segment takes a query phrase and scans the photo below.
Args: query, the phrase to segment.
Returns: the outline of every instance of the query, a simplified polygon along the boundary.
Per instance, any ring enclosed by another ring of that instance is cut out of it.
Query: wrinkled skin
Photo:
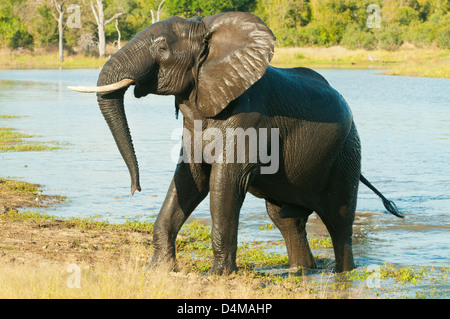
[[[202,120],[203,129],[216,128],[225,135],[226,128],[279,128],[279,167],[275,174],[261,174],[262,162],[229,163],[181,162],[176,166],[175,173],[163,205],[155,223],[153,236],[154,254],[151,265],[167,262],[175,263],[175,240],[180,228],[196,207],[209,193],[212,224],[212,242],[214,262],[211,272],[217,274],[228,274],[236,270],[237,233],[240,210],[247,192],[265,200],[268,214],[285,239],[291,267],[317,268],[307,241],[305,226],[309,215],[315,211],[325,224],[332,238],[336,261],[336,271],[348,271],[355,267],[352,252],[352,226],[355,214],[358,186],[360,179],[360,142],[349,107],[341,95],[319,74],[307,68],[281,69],[268,66],[273,53],[274,35],[255,15],[234,12],[202,18],[185,19],[174,17],[154,24],[138,34],[106,63],[98,79],[98,86],[107,85],[125,79],[132,79],[135,85],[134,92],[137,98],[150,94],[175,95],[176,108],[183,113],[184,126],[193,136],[195,120]],[[123,98],[126,87],[113,92],[97,94],[100,107],[130,172],[132,193],[136,190],[140,191],[138,166],[124,111]],[[364,179],[366,185],[372,185]]]

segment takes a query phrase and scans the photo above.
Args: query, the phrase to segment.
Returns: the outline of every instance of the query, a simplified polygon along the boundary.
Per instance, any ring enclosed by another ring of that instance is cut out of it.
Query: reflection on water
[[[99,215],[112,222],[120,222],[130,218],[154,220],[163,202],[175,165],[171,160],[171,149],[180,141],[172,140],[172,131],[182,126],[182,119],[175,120],[173,97],[151,96],[141,99],[134,99],[131,90],[126,94],[125,105],[141,172],[142,192],[130,196],[130,180],[128,172],[97,106],[95,95],[78,94],[65,88],[69,85],[91,85],[95,83],[99,70],[0,70],[0,114],[19,115],[24,117],[0,120],[0,125],[16,128],[30,134],[37,134],[40,141],[57,141],[67,145],[63,149],[50,152],[0,153],[0,176],[17,178],[44,185],[46,193],[66,195],[69,203],[50,209],[49,213],[61,216],[88,216]],[[393,263],[412,265],[441,265],[449,262],[450,158],[450,80],[419,78],[380,76],[375,70],[330,70],[320,69],[320,73],[345,97],[352,109],[362,142],[363,154],[363,174],[408,216],[403,220],[384,213],[381,201],[364,185],[360,185],[358,208],[355,229],[354,251],[358,265]],[[265,202],[248,195],[241,212],[240,240],[277,240],[281,238],[278,231],[260,230],[260,226],[271,222],[265,212]],[[327,231],[317,216],[312,215],[308,227],[309,235],[328,236]],[[209,219],[209,206],[207,198],[192,215],[197,218]],[[315,249],[314,254],[322,253]]]

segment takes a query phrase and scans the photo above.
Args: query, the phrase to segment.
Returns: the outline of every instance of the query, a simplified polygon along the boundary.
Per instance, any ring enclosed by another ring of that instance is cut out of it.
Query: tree
[[[52,14],[58,23],[59,41],[59,61],[62,62],[64,61],[63,44],[63,27],[64,7],[64,1],[62,2],[57,1],[59,0],[51,0],[51,4],[53,5],[56,10],[58,14],[58,17],[52,10]]]
[[[272,30],[277,30],[285,28],[294,29],[304,26],[311,21],[311,6],[308,0],[259,0],[255,14],[261,18]]]
[[[96,4],[93,3],[93,0],[91,0],[91,6],[98,28],[98,35],[99,57],[105,57],[106,51],[105,27],[108,24],[119,16],[124,13],[117,13],[107,20],[105,20],[104,9],[104,0],[96,0]]]
[[[56,43],[58,40],[57,28],[57,24],[54,19],[52,15],[51,8],[48,3],[44,3],[37,8],[38,17],[37,15],[33,20],[33,23],[31,24],[33,32],[33,36],[35,40],[35,44],[39,46],[47,46],[52,43]]]
[[[115,28],[118,34],[118,41],[117,39],[118,49],[122,48],[121,47],[121,35],[120,30],[118,24],[118,17],[116,17],[115,20]]]
[[[159,3],[158,7],[157,12],[156,22],[155,20],[154,13],[153,9],[151,9],[152,20],[152,24],[159,21],[160,20],[160,16],[162,9],[163,3],[164,5],[165,0],[163,0]]]
[[[208,1],[186,0],[173,0],[166,3],[165,7],[169,15],[182,15],[186,17],[191,17],[197,15],[201,16],[205,16],[229,11],[240,11],[251,12],[255,9],[257,4],[257,0],[212,0]]]

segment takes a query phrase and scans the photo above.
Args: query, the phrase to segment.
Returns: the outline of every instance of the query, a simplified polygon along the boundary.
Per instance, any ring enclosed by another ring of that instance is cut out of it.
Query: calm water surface
[[[49,152],[0,153],[0,175],[43,185],[46,193],[68,196],[68,203],[45,210],[53,215],[83,217],[99,215],[112,222],[122,222],[126,219],[154,220],[162,204],[175,167],[170,154],[180,140],[173,137],[174,131],[182,126],[182,117],[174,119],[174,97],[151,96],[135,100],[130,89],[126,94],[125,105],[140,167],[142,192],[131,196],[129,174],[98,108],[95,95],[75,93],[67,89],[67,85],[91,85],[96,83],[99,70],[0,70],[0,114],[23,116],[15,119],[0,119],[0,126],[12,127],[29,134],[36,134],[39,141],[55,141],[64,143],[63,149]],[[395,77],[378,75],[379,70],[323,70],[318,70],[345,98],[352,109],[362,142],[363,156],[363,174],[387,197],[394,200],[407,217],[403,220],[385,213],[380,199],[362,184],[360,186],[356,220],[354,249],[358,265],[390,263],[405,265],[441,266],[450,262],[450,89],[450,79]],[[264,201],[248,195],[241,213],[240,241],[282,238],[278,231],[261,231],[258,227],[271,222],[265,212]],[[328,235],[319,219],[313,214],[307,227],[309,234],[319,236]],[[191,216],[209,221],[209,208],[207,198]]]

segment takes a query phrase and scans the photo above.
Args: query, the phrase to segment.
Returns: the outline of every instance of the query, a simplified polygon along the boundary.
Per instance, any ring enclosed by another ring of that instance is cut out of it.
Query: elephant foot
[[[351,263],[347,264],[336,264],[335,268],[335,272],[337,273],[341,273],[351,271],[355,269],[356,267],[354,263]]]
[[[177,266],[175,258],[174,258],[170,256],[162,256],[155,254],[154,254],[150,263],[146,266],[145,270],[146,272],[151,270],[152,269],[163,269],[169,271],[177,271]]]
[[[302,259],[301,261],[293,262],[295,263],[290,263],[290,268],[298,268],[312,270],[312,269],[316,269],[318,268],[316,263],[314,259],[313,258],[311,259],[307,258],[309,259]]]
[[[353,257],[352,253],[352,249],[350,244],[346,244],[348,245],[344,245],[335,247],[335,253],[336,261],[335,272],[338,273],[350,271],[356,268]]]
[[[235,262],[227,262],[229,263],[221,262],[217,262],[215,261],[211,269],[208,274],[213,275],[230,275],[238,271],[238,268]]]

